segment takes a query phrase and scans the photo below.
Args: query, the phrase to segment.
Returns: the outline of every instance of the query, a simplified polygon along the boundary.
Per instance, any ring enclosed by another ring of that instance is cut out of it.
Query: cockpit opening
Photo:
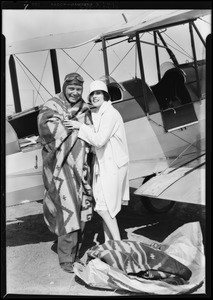
[[[192,102],[191,97],[185,85],[186,80],[186,76],[184,72],[180,69],[175,67],[170,69],[166,71],[162,78],[156,85],[152,86],[151,87],[152,90],[159,104],[161,110],[164,110]]]
[[[109,84],[108,86],[108,90],[111,98],[112,103],[114,101],[120,100],[122,99],[122,95],[120,90],[119,87],[113,84]]]
[[[100,80],[104,81],[106,84],[107,85],[109,94],[110,94],[111,99],[112,103],[113,101],[122,100],[122,94],[120,85],[117,83],[115,79],[110,76],[107,76],[105,75],[101,77]]]

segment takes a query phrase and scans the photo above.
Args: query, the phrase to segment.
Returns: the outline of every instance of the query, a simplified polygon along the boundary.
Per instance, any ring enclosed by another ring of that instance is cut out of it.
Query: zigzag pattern
[[[43,160],[43,178],[46,191],[44,199],[45,210],[44,211],[44,217],[49,228],[53,232],[59,235],[63,235],[69,232],[80,229],[80,220],[85,222],[91,219],[93,209],[92,204],[92,193],[88,173],[90,169],[87,160],[90,146],[83,141],[77,138],[77,130],[68,130],[63,124],[63,120],[68,116],[72,119],[78,120],[79,119],[84,120],[90,124],[91,120],[87,105],[81,101],[77,103],[71,109],[70,105],[61,93],[58,96],[47,101],[40,112],[38,119],[38,123],[39,133],[42,140],[43,148],[42,152]],[[50,212],[47,199],[53,203],[57,210],[57,215],[53,216]],[[84,178],[81,177],[84,169]],[[87,201],[84,200],[86,196]]]
[[[154,248],[146,244],[139,242],[125,240],[119,241],[111,240],[101,245],[97,245],[88,250],[86,253],[88,257],[87,262],[94,258],[98,258],[113,267],[121,270],[126,274],[130,275],[137,276],[147,279],[159,280],[163,280],[171,284],[186,284],[192,274],[191,270],[187,267],[170,256],[163,251]]]

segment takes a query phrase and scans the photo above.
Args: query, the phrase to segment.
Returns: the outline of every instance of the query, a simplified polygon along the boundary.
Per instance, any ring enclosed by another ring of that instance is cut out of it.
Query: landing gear
[[[160,199],[156,198],[146,197],[140,197],[142,198],[142,202],[144,206],[149,212],[154,213],[165,213],[169,211],[174,206],[176,202],[174,201]],[[152,175],[146,177],[143,182],[144,183],[146,182],[153,177],[157,175],[156,174],[152,174]]]
[[[143,197],[142,200],[142,202],[145,208],[152,213],[165,213],[169,211],[175,204],[176,202],[174,201],[151,198]]]

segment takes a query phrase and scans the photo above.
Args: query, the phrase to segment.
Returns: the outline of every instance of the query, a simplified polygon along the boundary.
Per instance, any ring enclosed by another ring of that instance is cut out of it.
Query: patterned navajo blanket
[[[84,122],[91,125],[91,119],[89,110],[86,103],[81,100],[72,107],[61,93],[46,102],[43,106],[38,116],[38,123],[39,135],[43,146],[42,150],[43,164],[43,180],[45,188],[45,193],[43,203],[44,219],[51,232],[61,235],[80,229],[80,225],[81,221],[85,222],[91,220],[92,214],[92,195],[89,156],[90,158],[90,146],[83,141],[77,138],[77,130],[69,130],[63,124],[63,120],[67,118]],[[52,210],[55,209],[56,213]]]
[[[192,273],[190,269],[164,252],[160,250],[143,243],[134,241],[124,240],[120,241],[110,240],[101,245],[94,246],[86,252],[87,258],[87,263],[93,259],[98,258],[113,268],[118,269],[124,272],[124,274],[129,275],[140,277],[145,279],[154,280],[160,280],[173,285],[179,285],[186,284],[190,278]]]

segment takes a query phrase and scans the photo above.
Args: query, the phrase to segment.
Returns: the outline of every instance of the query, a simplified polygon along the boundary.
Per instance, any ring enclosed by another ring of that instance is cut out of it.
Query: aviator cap
[[[84,81],[83,77],[77,73],[73,72],[74,73],[67,74],[65,77],[64,81],[70,84],[75,84],[80,85],[82,86]]]
[[[63,92],[66,96],[66,88],[68,85],[72,85],[72,84],[76,85],[83,86],[84,81],[82,77],[82,76],[77,73],[73,73],[75,72],[68,74],[65,76],[64,83],[62,89]]]

